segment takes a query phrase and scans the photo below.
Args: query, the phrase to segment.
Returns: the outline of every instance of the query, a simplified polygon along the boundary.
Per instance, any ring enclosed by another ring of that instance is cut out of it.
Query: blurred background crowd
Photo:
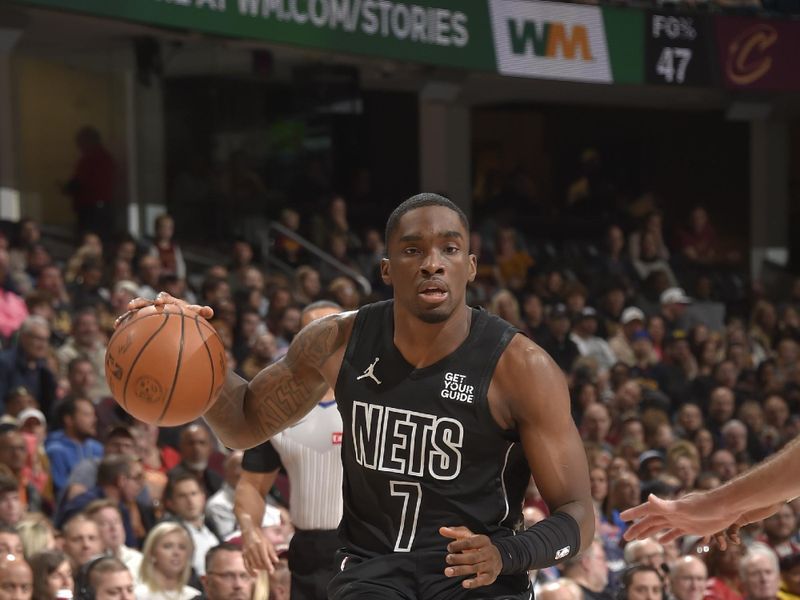
[[[233,494],[241,469],[241,454],[223,449],[201,421],[181,428],[157,428],[131,419],[110,397],[104,374],[105,347],[115,319],[135,296],[152,298],[158,289],[215,309],[211,322],[224,342],[232,368],[247,379],[283,355],[300,327],[300,311],[311,302],[329,298],[348,310],[392,294],[379,277],[379,262],[384,253],[382,221],[363,228],[351,227],[346,197],[333,194],[305,217],[286,207],[280,217],[287,230],[313,239],[351,273],[309,254],[291,235],[275,235],[266,249],[240,238],[220,246],[219,260],[198,269],[185,261],[180,226],[167,213],[156,217],[154,238],[106,237],[84,230],[78,248],[51,247],[34,219],[5,224],[0,240],[0,331],[4,348],[0,358],[0,552],[20,555],[31,565],[37,598],[52,598],[91,557],[103,553],[118,558],[132,574],[139,598],[155,598],[178,589],[184,598],[215,591],[208,564],[229,560],[243,571],[216,584],[250,590],[259,582],[242,567],[239,525],[232,516]],[[719,241],[712,218],[702,205],[671,219],[676,228],[667,230],[661,209],[652,205],[641,217],[604,212],[602,232],[553,248],[542,247],[489,202],[473,225],[470,244],[478,259],[478,279],[468,288],[469,302],[507,319],[549,352],[568,378],[574,419],[585,442],[599,533],[591,550],[559,567],[532,574],[543,597],[610,598],[621,589],[637,600],[669,594],[681,600],[791,597],[800,593],[797,507],[792,503],[744,532],[745,544],[722,551],[691,538],[663,545],[653,540],[625,544],[619,513],[654,493],[666,498],[718,486],[782,447],[800,427],[800,278],[784,296],[770,297],[760,285],[742,286],[737,250]],[[282,476],[271,492],[264,522],[270,542],[283,553],[292,534],[290,486]],[[525,518],[531,524],[547,514],[532,481],[526,501]],[[286,598],[289,574],[285,566],[271,575],[270,598]],[[262,263],[261,256],[277,256],[292,267],[291,275]],[[657,582],[658,595],[636,596],[640,580]]]

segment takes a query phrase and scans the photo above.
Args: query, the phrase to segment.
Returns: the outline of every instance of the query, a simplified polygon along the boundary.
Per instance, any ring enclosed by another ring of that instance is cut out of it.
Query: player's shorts
[[[439,551],[422,551],[365,557],[341,549],[335,556],[339,570],[328,585],[328,600],[533,600],[533,591],[527,575],[500,576],[492,585],[469,590],[464,589],[461,584],[465,577],[451,578],[444,575],[446,553]]]

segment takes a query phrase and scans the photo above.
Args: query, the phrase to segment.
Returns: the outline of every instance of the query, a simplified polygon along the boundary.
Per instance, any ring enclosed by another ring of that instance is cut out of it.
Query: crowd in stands
[[[153,297],[158,290],[214,308],[213,324],[228,351],[229,365],[247,379],[283,355],[299,329],[301,308],[318,299],[332,299],[346,309],[392,296],[378,273],[385,242],[380,227],[356,230],[349,225],[346,199],[334,195],[326,211],[309,216],[284,208],[280,222],[309,239],[372,283],[369,295],[352,279],[311,256],[293,238],[277,236],[267,251],[292,269],[292,276],[257,262],[258,251],[244,238],[229,242],[227,259],[197,272],[188,267],[171,217],[159,216],[153,240],[137,240],[130,236],[104,241],[96,233],[85,233],[70,256],[54,256],[36,221],[25,219],[0,232],[0,557],[0,598],[65,599],[89,585],[97,598],[287,598],[289,573],[284,562],[273,574],[250,573],[244,568],[239,527],[233,514],[233,494],[241,469],[242,453],[226,451],[202,422],[165,430],[133,420],[110,398],[104,375],[105,346],[117,317],[135,296]],[[635,223],[610,223],[602,239],[575,252],[547,251],[506,221],[487,219],[474,224],[469,245],[478,258],[477,280],[469,287],[468,300],[506,319],[547,350],[568,377],[574,420],[585,443],[597,520],[597,538],[589,551],[559,566],[530,573],[543,600],[624,598],[652,600],[668,596],[681,600],[768,600],[800,596],[800,564],[797,501],[743,531],[744,544],[723,550],[693,538],[661,545],[653,539],[625,544],[620,513],[654,493],[667,498],[717,486],[781,448],[800,427],[800,279],[785,297],[770,298],[755,284],[743,299],[725,287],[739,254],[721,243],[707,211],[698,205],[675,231],[665,231],[663,215],[655,209]],[[275,549],[284,550],[293,530],[286,509],[292,494],[283,484],[271,492],[264,527]],[[523,512],[529,525],[548,512],[531,483]]]

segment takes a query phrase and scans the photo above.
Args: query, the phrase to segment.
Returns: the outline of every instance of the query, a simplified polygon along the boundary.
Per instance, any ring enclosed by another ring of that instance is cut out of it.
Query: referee
[[[292,600],[327,600],[327,586],[335,571],[334,554],[341,544],[336,531],[342,516],[341,416],[336,406],[333,390],[329,389],[323,398],[307,416],[268,441],[245,452],[242,463],[242,475],[236,487],[234,510],[242,531],[245,561],[249,570],[266,570],[271,572],[278,559],[275,549],[263,534],[261,527],[265,506],[265,498],[275,481],[281,463],[286,468],[291,488],[290,516],[295,528],[288,552]],[[341,307],[332,302],[320,301],[307,306],[300,317],[302,327],[321,317],[341,312]]]

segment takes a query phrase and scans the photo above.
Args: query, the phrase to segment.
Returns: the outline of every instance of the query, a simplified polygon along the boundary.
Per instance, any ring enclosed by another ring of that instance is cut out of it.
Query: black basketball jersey
[[[518,331],[505,321],[474,308],[469,335],[454,352],[430,366],[418,370],[408,363],[394,344],[393,300],[365,306],[358,311],[337,381],[335,392],[343,423],[344,512],[338,532],[349,548],[367,555],[437,549],[444,550],[449,541],[437,532],[441,526],[467,526],[474,532],[491,536],[507,535],[521,527],[522,503],[530,472],[515,431],[503,431],[491,417],[487,400],[488,388],[499,357]]]

